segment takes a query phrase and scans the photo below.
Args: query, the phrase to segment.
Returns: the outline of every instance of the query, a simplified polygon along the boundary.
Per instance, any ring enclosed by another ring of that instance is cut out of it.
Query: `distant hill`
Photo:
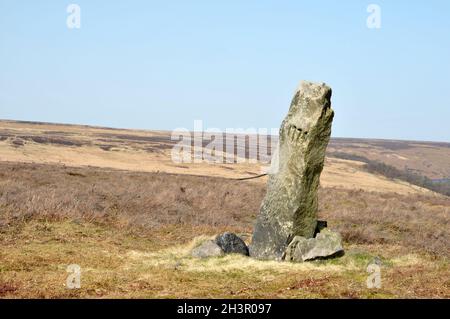
[[[90,166],[133,171],[162,172],[181,174],[216,176],[231,178],[249,177],[261,174],[263,165],[246,162],[237,164],[175,163],[171,160],[171,151],[176,141],[171,141],[171,132],[105,128],[92,126],[0,120],[0,161],[57,164],[71,166]],[[411,193],[428,191],[400,180],[391,180],[375,172],[370,172],[365,169],[366,159],[383,163],[402,171],[406,169],[418,175],[437,180],[443,180],[450,177],[450,143],[421,142],[346,138],[332,138],[328,150],[328,155],[321,181],[324,186],[384,192]],[[272,136],[267,139],[275,146],[277,137]],[[244,152],[247,156],[257,153],[247,148]],[[234,137],[224,135],[224,140],[229,140]],[[264,183],[264,178],[255,181]],[[204,141],[203,146],[207,145],[210,141]],[[236,146],[235,153],[240,153]]]
[[[450,178],[450,143],[388,140],[362,139],[340,138],[334,138],[331,142],[328,148],[329,153],[340,152],[361,156],[391,165],[399,169],[408,169],[432,179],[446,179]]]

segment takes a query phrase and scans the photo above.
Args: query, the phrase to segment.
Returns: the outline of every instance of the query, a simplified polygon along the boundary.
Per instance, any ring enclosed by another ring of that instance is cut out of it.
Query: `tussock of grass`
[[[206,240],[214,237],[200,236],[194,239],[186,245],[172,247],[152,253],[132,251],[127,255],[133,263],[140,263],[147,267],[163,267],[171,269],[176,268],[180,270],[191,272],[213,272],[240,271],[244,272],[265,271],[270,271],[279,273],[313,271],[329,271],[338,272],[340,271],[354,269],[350,263],[346,265],[329,263],[313,263],[309,262],[303,263],[294,263],[271,261],[264,261],[237,254],[232,254],[219,257],[201,259],[192,257],[190,254],[193,248]]]
[[[424,258],[416,254],[409,254],[405,255],[396,257],[391,260],[394,265],[399,266],[414,266],[424,264],[425,262]]]

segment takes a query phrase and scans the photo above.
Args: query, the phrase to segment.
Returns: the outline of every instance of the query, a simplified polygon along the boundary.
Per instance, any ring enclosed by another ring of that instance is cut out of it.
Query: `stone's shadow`
[[[320,231],[328,227],[328,225],[327,221],[319,220],[317,220],[317,223],[316,228],[314,234],[314,238],[316,237],[319,232],[320,234]]]
[[[343,250],[341,251],[339,251],[329,256],[322,257],[318,257],[314,259],[310,260],[313,261],[329,260],[343,257],[345,255],[345,251]]]

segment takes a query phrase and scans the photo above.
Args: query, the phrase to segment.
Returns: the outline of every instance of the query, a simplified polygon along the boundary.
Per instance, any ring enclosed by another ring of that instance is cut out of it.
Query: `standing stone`
[[[260,213],[257,219],[250,248],[250,255],[256,258],[281,260],[286,248],[295,236],[300,236],[308,239],[314,236],[317,224],[318,198],[317,192],[321,173],[323,168],[326,148],[330,139],[332,122],[334,113],[331,107],[331,88],[324,84],[317,84],[309,82],[302,82],[294,97],[287,115],[280,127],[278,148],[273,157],[269,174],[268,189],[260,209]]]

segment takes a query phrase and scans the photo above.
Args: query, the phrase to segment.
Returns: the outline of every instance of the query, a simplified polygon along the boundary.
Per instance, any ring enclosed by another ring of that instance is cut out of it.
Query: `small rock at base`
[[[241,254],[247,256],[249,255],[249,251],[247,246],[243,240],[240,237],[233,233],[228,232],[224,232],[226,233],[221,234],[216,237],[215,242],[224,252],[226,254],[233,254],[231,253]]]
[[[207,240],[192,250],[191,254],[193,257],[200,258],[216,257],[221,256],[224,254],[223,250],[212,240]]]
[[[343,253],[342,240],[340,234],[326,229],[324,229],[314,238],[307,239],[300,236],[296,236],[287,247],[285,257],[285,261],[302,262],[319,258],[323,258],[332,257]]]

